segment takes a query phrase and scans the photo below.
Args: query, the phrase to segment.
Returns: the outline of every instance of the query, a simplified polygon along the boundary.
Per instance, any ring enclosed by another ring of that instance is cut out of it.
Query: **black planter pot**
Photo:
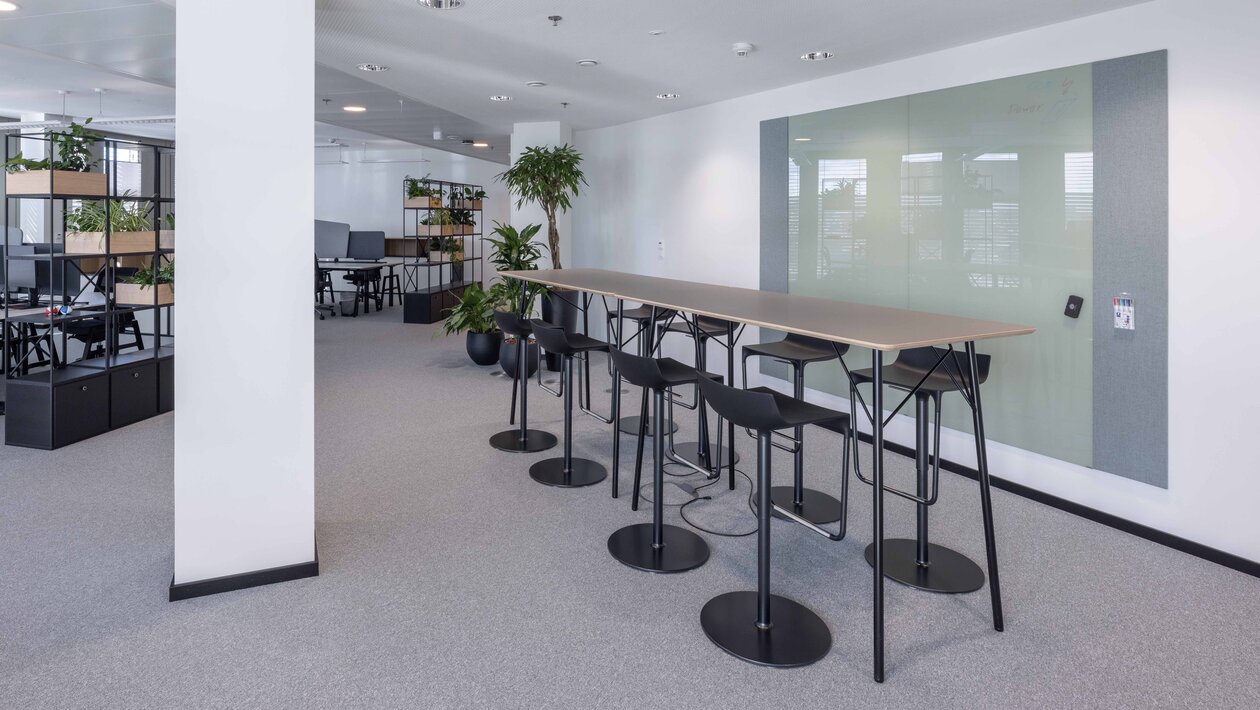
[[[499,362],[504,372],[513,378],[517,377],[518,355],[517,343],[504,340],[499,347]],[[527,345],[527,377],[533,376],[537,372],[539,361],[538,343],[531,341]]]
[[[542,308],[543,320],[562,327],[566,333],[578,333],[578,323],[580,312],[578,306],[581,293],[574,291],[558,291],[547,293],[542,300]],[[562,367],[562,357],[548,352],[546,358],[548,371],[559,372]]]
[[[503,340],[503,332],[495,331],[488,333],[481,333],[467,332],[466,337],[466,349],[469,356],[476,364],[484,366],[498,362],[500,355],[500,346]]]

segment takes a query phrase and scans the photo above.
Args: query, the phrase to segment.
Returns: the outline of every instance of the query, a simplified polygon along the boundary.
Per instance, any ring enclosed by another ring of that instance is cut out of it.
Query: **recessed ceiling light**
[[[364,63],[357,65],[357,68],[362,71],[369,72],[381,72],[388,71],[390,67],[383,65],[371,63]]]
[[[802,60],[815,61],[828,59],[834,56],[830,51],[812,51],[800,56]]]
[[[657,29],[655,30],[651,30],[647,33],[652,36],[658,36],[663,35],[666,31]]]
[[[493,95],[488,98],[492,101],[500,102],[504,102],[512,100],[512,96],[502,95]]]
[[[5,0],[0,0],[0,12],[10,12],[15,11],[19,9],[18,5],[12,2]]]
[[[482,148],[486,148],[490,147],[488,142],[482,141],[476,141],[472,143],[473,147]]]
[[[812,140],[812,138],[806,137],[798,137],[794,139],[794,141],[799,142],[808,142]]]
[[[533,88],[538,88],[546,86],[546,82],[540,81],[530,81],[526,82],[526,86]]]
[[[593,67],[598,65],[600,63],[596,60],[592,59],[581,59],[576,62],[578,66],[587,67]]]
[[[344,111],[357,113],[360,112],[364,112],[368,109],[362,106],[348,105],[343,107]]]
[[[667,93],[660,93],[656,95],[657,99],[667,100],[671,100],[679,98],[679,94],[666,92]]]
[[[458,8],[464,4],[464,0],[418,0],[418,4],[428,8],[444,10]]]

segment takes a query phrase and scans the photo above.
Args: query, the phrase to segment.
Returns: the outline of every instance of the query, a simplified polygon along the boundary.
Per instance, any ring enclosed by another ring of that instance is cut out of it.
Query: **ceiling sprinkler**
[[[560,21],[563,19],[562,16],[556,15],[550,15],[547,19],[552,22],[553,27],[558,27]]]
[[[737,57],[743,58],[753,51],[754,47],[751,43],[745,42],[737,42],[732,45],[732,50]]]

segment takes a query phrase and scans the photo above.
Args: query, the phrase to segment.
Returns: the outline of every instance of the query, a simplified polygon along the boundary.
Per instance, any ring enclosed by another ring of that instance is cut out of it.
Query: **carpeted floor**
[[[714,553],[704,568],[678,576],[656,576],[627,569],[607,555],[606,536],[624,524],[649,521],[649,506],[630,512],[628,476],[615,502],[606,484],[579,490],[546,489],[527,478],[528,464],[555,453],[525,456],[494,452],[485,439],[506,426],[509,382],[467,361],[460,338],[432,340],[432,327],[402,325],[399,309],[356,319],[339,318],[317,324],[317,525],[320,577],[176,603],[165,601],[171,573],[172,416],[164,416],[53,453],[0,449],[0,708],[351,707],[654,708],[853,707],[924,708],[1101,708],[1260,707],[1260,581],[999,491],[995,502],[1008,631],[992,631],[987,592],[945,597],[887,584],[888,682],[871,681],[870,570],[860,556],[869,534],[869,488],[855,486],[849,539],[834,544],[787,522],[774,523],[773,585],[826,618],[834,637],[833,651],[817,665],[788,671],[757,668],[727,656],[707,641],[698,624],[700,607],[716,593],[755,587],[755,539],[706,536]],[[976,485],[943,473],[941,501],[933,513],[934,540],[983,560]],[[739,491],[711,488],[714,499],[688,506],[687,518],[711,528],[749,532],[748,483],[741,478]],[[809,435],[807,474],[812,486],[836,490],[839,440],[817,430]],[[610,433],[593,419],[576,419],[576,452],[607,463]],[[560,432],[560,402],[531,390],[536,426]],[[890,536],[910,533],[914,514],[907,502],[889,499]],[[890,455],[889,468],[900,481],[910,476],[910,461]],[[737,444],[752,469],[753,442],[741,436]],[[684,435],[694,431],[694,416],[679,412]],[[683,489],[670,485],[667,502],[686,500]]]

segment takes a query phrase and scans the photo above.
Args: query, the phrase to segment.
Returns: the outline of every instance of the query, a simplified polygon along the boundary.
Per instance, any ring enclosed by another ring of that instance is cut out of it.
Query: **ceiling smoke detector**
[[[446,10],[459,8],[464,4],[464,0],[417,0],[419,5],[433,9]]]
[[[745,57],[753,51],[754,47],[751,43],[745,42],[737,42],[732,45],[732,52],[738,57]]]
[[[540,81],[530,81],[526,82],[526,87],[536,88],[540,88],[546,86],[546,82]]]
[[[679,94],[670,92],[665,92],[663,93],[658,93],[656,96],[657,99],[666,100],[671,100],[679,98]]]
[[[800,56],[801,60],[812,61],[817,61],[829,59],[834,56],[832,52],[826,51],[812,51]]]
[[[493,95],[488,98],[492,101],[499,102],[504,102],[511,101],[513,97],[506,95]]]
[[[370,63],[363,63],[356,66],[359,70],[367,72],[382,72],[387,71],[391,68],[385,65]]]
[[[592,59],[581,59],[576,62],[578,66],[585,67],[595,67],[600,63],[596,60]]]

